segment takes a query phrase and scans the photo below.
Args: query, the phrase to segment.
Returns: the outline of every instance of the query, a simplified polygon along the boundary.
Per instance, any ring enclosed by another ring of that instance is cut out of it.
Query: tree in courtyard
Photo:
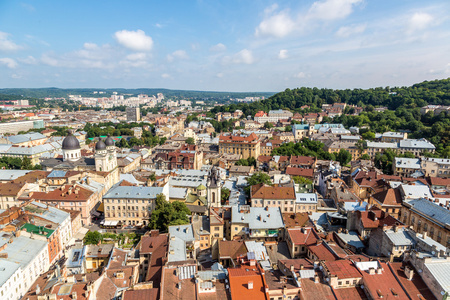
[[[186,139],[185,142],[190,145],[194,145],[195,144],[195,140],[191,137],[190,137]]]
[[[221,204],[224,205],[226,204],[226,201],[228,201],[230,196],[230,190],[227,188],[222,188],[221,191]]]
[[[346,165],[351,161],[352,157],[352,156],[349,151],[345,150],[346,149],[341,149],[336,155],[336,159],[342,166]]]
[[[176,225],[183,225],[189,223],[189,217],[188,217],[191,213],[184,202],[176,201],[172,203],[166,201],[164,194],[159,194],[156,198],[155,203],[156,209],[151,213],[151,217],[149,223],[149,227],[152,229],[158,229],[162,232],[167,232],[169,226]]]
[[[85,236],[83,240],[85,245],[95,245],[100,244],[98,243],[102,241],[102,235],[100,232],[96,231],[89,231]]]

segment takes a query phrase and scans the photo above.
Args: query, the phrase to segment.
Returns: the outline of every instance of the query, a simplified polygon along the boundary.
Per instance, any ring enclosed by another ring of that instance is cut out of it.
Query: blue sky
[[[450,77],[450,1],[365,0],[269,1],[258,0],[140,1],[5,1],[0,1],[0,87],[26,87],[159,88],[228,91],[278,91],[302,86],[336,88],[364,88],[382,86],[403,86],[423,81]]]

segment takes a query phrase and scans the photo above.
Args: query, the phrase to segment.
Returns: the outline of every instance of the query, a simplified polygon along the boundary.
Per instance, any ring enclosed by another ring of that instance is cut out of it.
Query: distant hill
[[[306,105],[316,108],[321,108],[323,104],[329,103],[330,104],[340,102],[362,106],[370,105],[375,106],[385,106],[392,110],[402,106],[409,108],[422,107],[428,104],[445,105],[450,105],[450,79],[442,79],[444,80],[427,81],[416,84],[410,87],[392,87],[364,89],[347,89],[341,90],[310,88],[302,87],[301,88],[289,89],[274,95],[265,100],[253,103],[245,104],[231,104],[230,106],[216,107],[212,112],[227,111],[233,111],[237,109],[242,109],[245,115],[253,115],[258,111],[267,111],[277,109],[288,109],[294,111],[300,111],[300,107]]]
[[[154,95],[158,93],[162,93],[167,97],[185,98],[195,100],[225,100],[229,98],[240,98],[260,96],[269,97],[275,93],[265,92],[225,92],[203,91],[180,90],[160,89],[138,88],[140,89],[124,89],[120,88],[114,89],[97,89],[93,88],[65,89],[56,88],[50,87],[52,88],[8,88],[0,89],[0,100],[13,100],[19,98],[26,98],[67,97],[70,95],[80,95],[84,97],[110,97],[114,91],[120,94],[135,95],[141,94]],[[94,94],[93,91],[101,91],[105,94]]]

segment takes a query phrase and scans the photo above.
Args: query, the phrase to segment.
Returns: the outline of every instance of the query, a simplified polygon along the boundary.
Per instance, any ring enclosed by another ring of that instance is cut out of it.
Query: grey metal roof
[[[436,262],[426,263],[424,264],[425,266],[430,272],[434,277],[439,284],[444,290],[444,292],[450,292],[450,262],[444,261],[440,262]]]
[[[255,257],[255,258],[257,261],[268,260],[269,258],[269,256],[263,242],[249,241],[245,241],[246,249],[247,247],[248,252],[254,253]]]
[[[405,140],[401,140],[399,143],[399,147],[402,148],[409,148],[428,149],[435,149],[435,146],[431,143],[425,139],[407,139]]]
[[[217,280],[223,280],[227,278],[227,270],[225,269],[221,269],[223,270],[212,270],[198,271],[198,275],[200,279],[209,281],[213,279],[214,278]]]
[[[46,177],[49,178],[60,178],[65,177],[65,176],[67,173],[67,171],[63,170],[52,170],[50,174]]]
[[[318,202],[317,195],[316,193],[296,193],[296,204],[311,204],[316,203]]]
[[[13,240],[13,242],[8,244],[6,248],[2,251],[0,253],[8,253],[8,261],[12,261],[20,264],[23,269],[41,252],[43,248],[47,247],[48,243],[45,241],[37,239],[32,239],[28,237],[23,236],[19,236]]]
[[[4,285],[10,277],[12,277],[16,271],[20,268],[20,264],[15,262],[6,260],[4,259],[0,259],[0,270],[1,268],[0,275],[0,287]]]
[[[408,229],[406,229],[402,228],[398,229],[398,233],[393,230],[386,230],[385,233],[386,235],[393,244],[395,246],[411,246],[415,244],[416,243],[414,239],[410,236],[407,230]]]
[[[360,238],[359,237],[358,233],[355,231],[350,231],[347,233],[337,233],[338,236],[346,243],[358,249],[359,248],[363,248],[365,247]]]
[[[30,170],[0,170],[0,181],[13,180],[18,178],[26,174],[32,171]]]
[[[400,168],[416,169],[420,169],[421,167],[420,162],[420,158],[403,158],[395,157],[394,161],[395,167]]]
[[[383,142],[373,142],[367,141],[367,147],[370,148],[383,148],[387,149],[392,148],[398,148],[398,144],[397,143]]]
[[[149,187],[127,186],[117,186],[110,189],[102,198],[119,199],[156,199],[157,195],[163,192],[163,187]]]
[[[39,215],[39,217],[43,218],[50,221],[58,224],[62,224],[65,220],[70,219],[70,214],[66,212],[51,206],[48,206],[42,203],[36,202],[33,201],[32,204],[39,207],[43,208],[47,208],[47,210],[46,210]]]
[[[169,197],[172,198],[179,199],[183,199],[185,198],[187,193],[187,189],[185,188],[179,188],[171,187],[169,190]]]
[[[450,225],[450,211],[445,208],[440,206],[435,203],[431,202],[428,200],[422,198],[418,199],[406,200],[405,202],[412,206],[413,209],[430,218],[435,220],[440,223],[447,225]]]
[[[240,212],[238,206],[232,206],[232,223],[241,223],[248,224],[249,229],[273,229],[285,227],[283,221],[279,207],[268,207],[267,210],[263,207],[250,207],[248,213]]]
[[[38,133],[32,132],[34,133],[20,134],[22,135],[9,136],[7,137],[8,141],[12,143],[13,144],[23,143],[25,142],[32,141],[40,139],[44,139],[48,138],[44,135],[40,133]]]

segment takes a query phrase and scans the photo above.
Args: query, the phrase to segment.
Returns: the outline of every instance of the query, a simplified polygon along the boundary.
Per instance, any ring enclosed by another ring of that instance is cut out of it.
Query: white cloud
[[[408,27],[407,32],[411,34],[412,32],[423,30],[430,26],[434,20],[433,16],[427,13],[415,13],[414,15],[410,17],[408,24]]]
[[[127,54],[126,59],[132,61],[141,60],[145,60],[147,58],[147,54],[145,53],[133,53],[128,55]]]
[[[283,37],[287,35],[293,31],[295,27],[295,23],[288,14],[286,10],[273,15],[269,16],[264,19],[258,26],[255,31],[255,37],[274,37],[279,38]]]
[[[243,49],[237,53],[232,56],[225,56],[223,59],[223,64],[253,64],[255,61],[251,50],[245,49]]]
[[[0,58],[0,64],[2,64],[11,69],[13,69],[17,67],[17,63],[14,59],[10,58]]]
[[[157,23],[154,25],[158,28],[163,28],[163,25],[159,23]]]
[[[218,78],[222,78],[224,74],[220,72],[221,73],[217,73],[216,76]]]
[[[278,58],[280,59],[284,59],[288,58],[288,50],[283,49],[279,51]]]
[[[41,57],[42,64],[43,63],[47,65],[55,67],[59,65],[59,61],[53,57],[52,57],[48,54],[43,54]]]
[[[296,74],[293,76],[296,78],[302,79],[307,77],[305,73],[304,72],[300,72]]]
[[[19,79],[23,77],[22,76],[17,74],[13,74],[12,73],[11,78],[15,79]]]
[[[327,0],[323,1],[317,1],[313,3],[308,13],[308,17],[316,19],[330,21],[339,19],[343,19],[350,15],[353,11],[353,6],[362,3],[362,0]]]
[[[177,50],[173,52],[172,53],[167,55],[167,60],[170,62],[172,62],[177,59],[178,60],[184,60],[189,59],[189,57],[185,50]]]
[[[118,43],[127,48],[132,50],[139,51],[150,51],[153,46],[153,41],[151,37],[146,35],[143,30],[131,31],[126,30],[117,31],[114,35]]]
[[[84,43],[84,45],[83,45],[85,49],[90,50],[96,50],[98,49],[98,45],[94,43],[90,43],[86,42],[88,43]]]
[[[21,62],[28,64],[33,65],[37,64],[38,61],[32,56],[27,56],[29,57],[17,59]]]
[[[18,45],[9,39],[10,34],[3,32],[0,31],[0,51],[14,51],[22,49],[22,47]]]
[[[361,24],[357,25],[347,26],[340,27],[338,31],[336,32],[336,36],[345,38],[353,35],[362,33],[364,32],[366,28],[366,24]]]
[[[222,52],[226,50],[227,49],[225,45],[221,43],[219,43],[215,45],[210,48],[210,51],[215,52]]]
[[[165,73],[160,76],[165,79],[171,78],[171,75],[169,74]]]

